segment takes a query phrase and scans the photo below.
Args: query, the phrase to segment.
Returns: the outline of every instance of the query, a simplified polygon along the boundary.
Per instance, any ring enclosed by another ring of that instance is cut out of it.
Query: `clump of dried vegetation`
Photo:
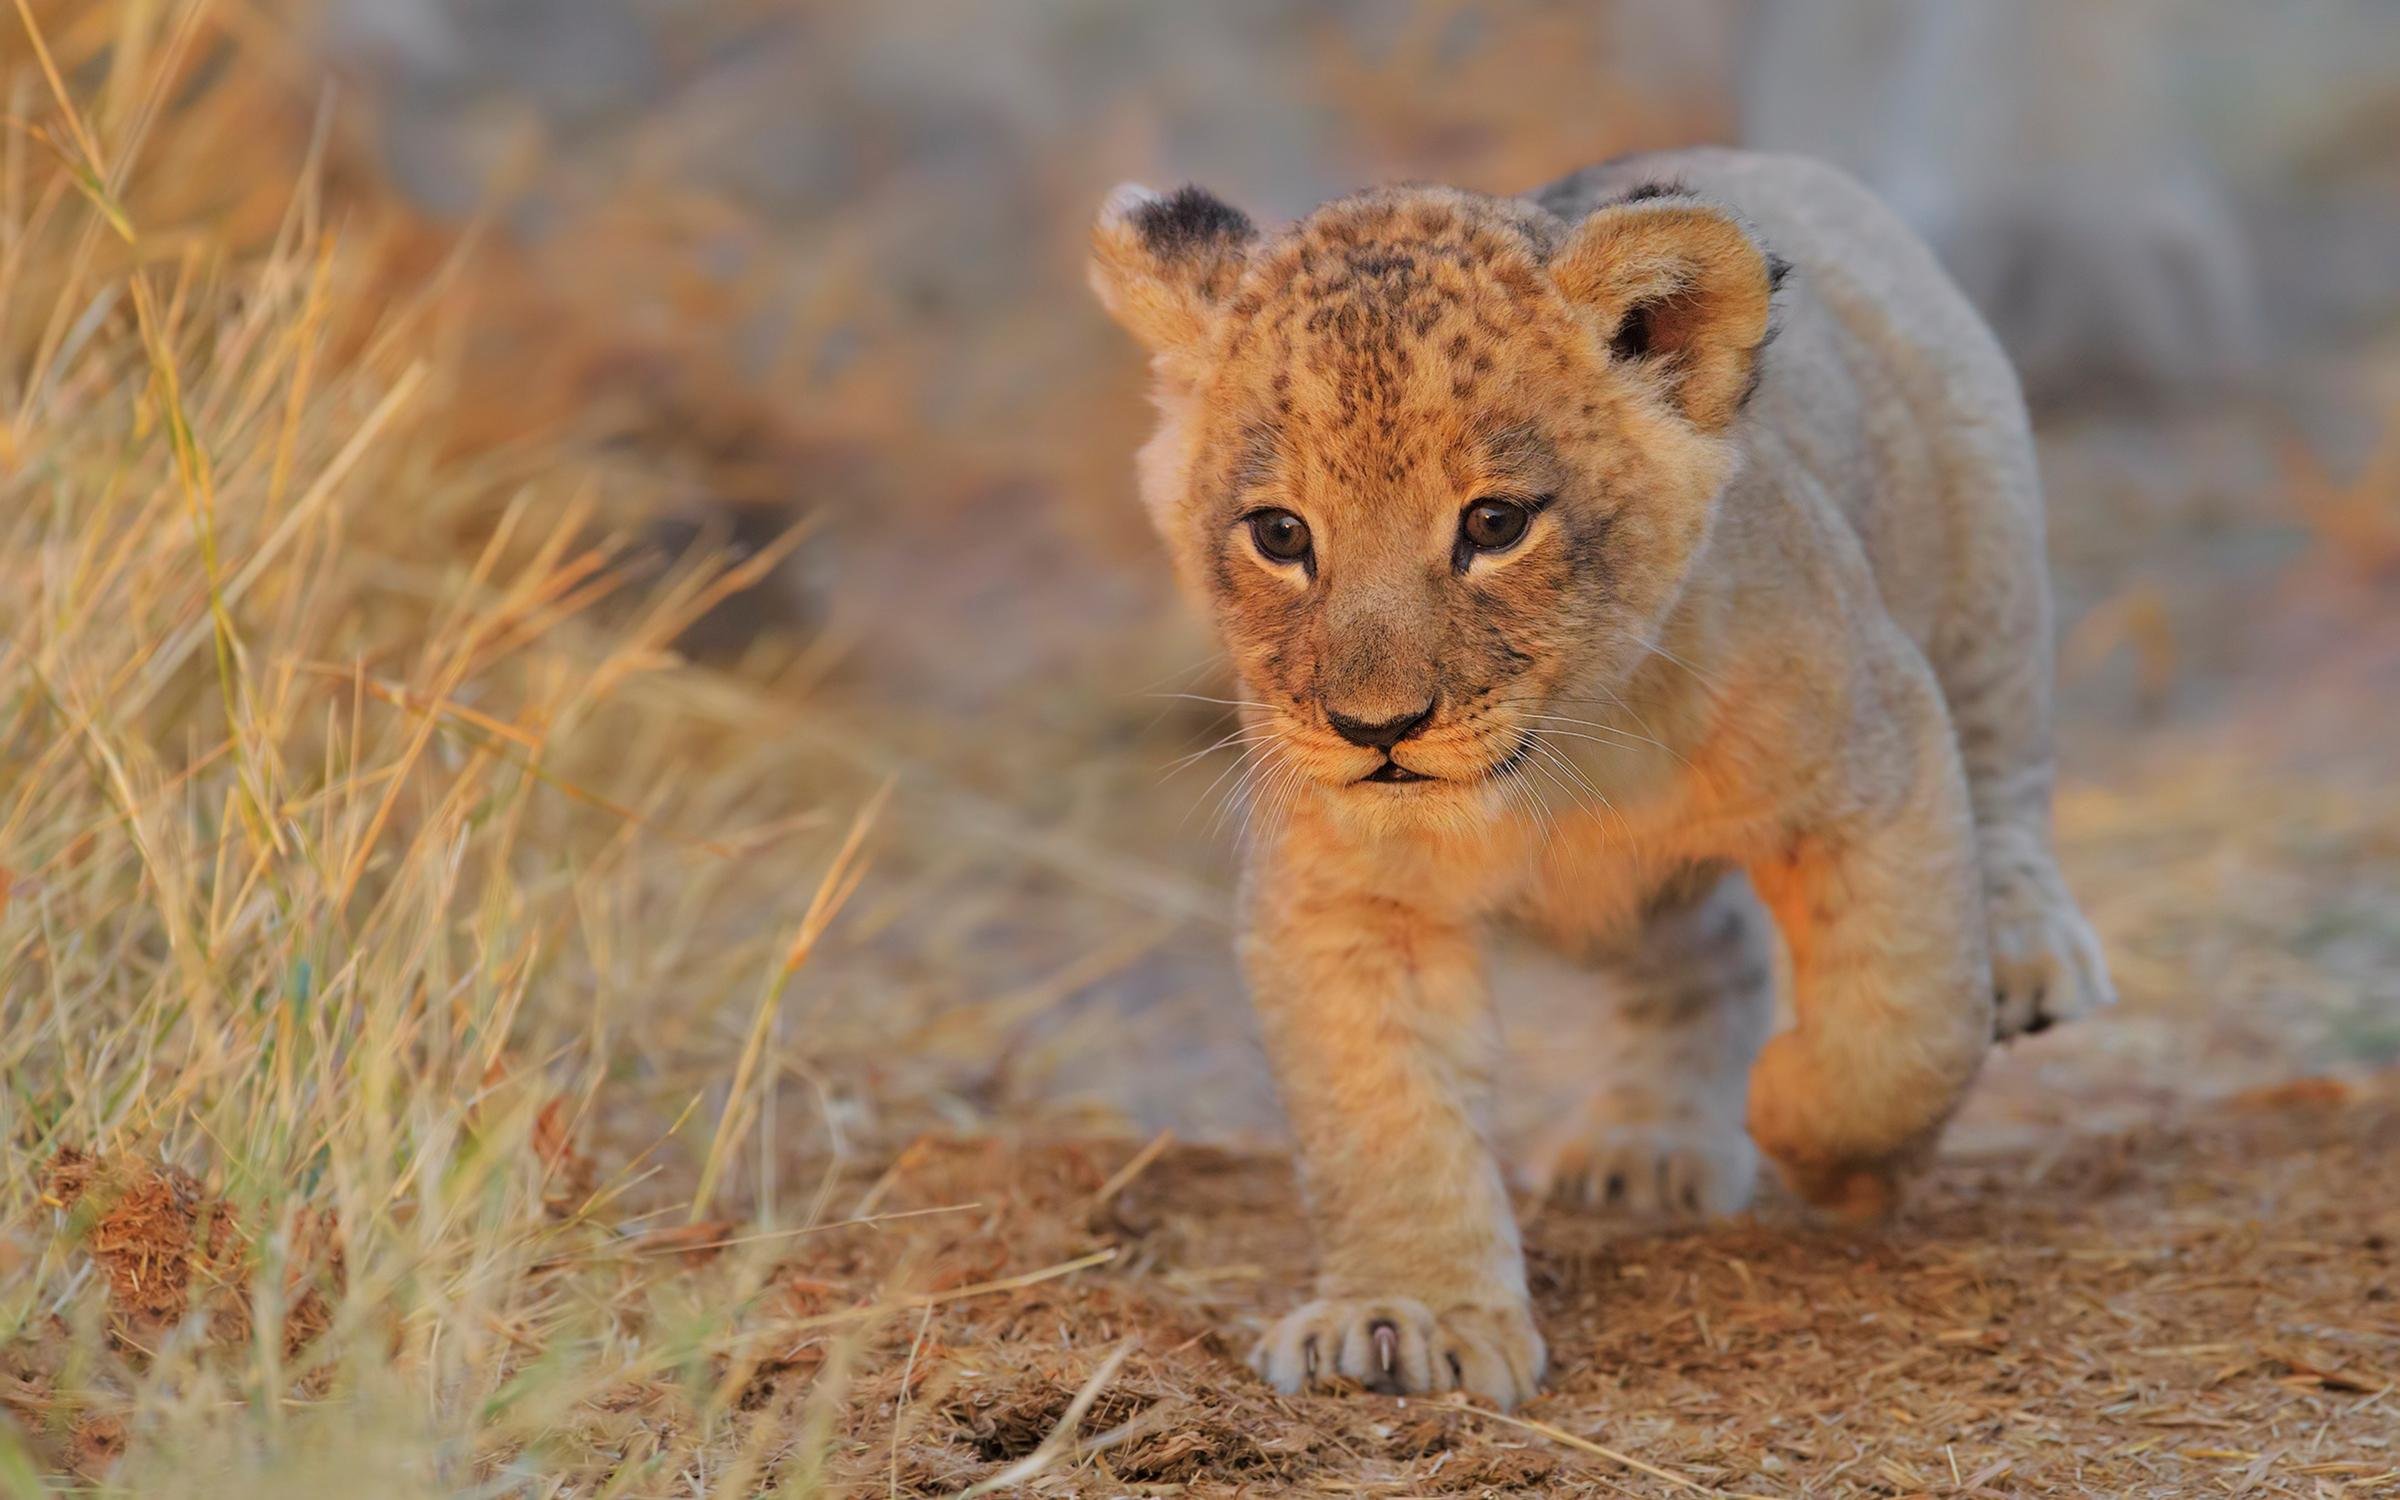
[[[811,784],[774,761],[736,691],[680,675],[670,641],[774,558],[660,569],[615,528],[640,498],[535,431],[460,438],[458,342],[474,305],[441,242],[371,191],[342,191],[338,142],[267,25],[236,7],[52,5],[10,16],[0,161],[0,678],[0,1128],[1,1470],[17,1486],[55,1469],[122,1493],[458,1493],[519,1482],[641,1492],[699,1464],[781,1472],[796,1433],[744,1413],[741,1375],[777,1337],[756,1330],[800,1204],[756,1181],[781,1000],[857,876],[869,798]],[[640,1442],[558,1444],[577,1419],[663,1402]],[[754,1222],[733,1230],[719,1209],[735,1172]]]
[[[1143,929],[962,1020],[899,991],[848,1017],[819,980],[834,923],[892,933],[888,912],[845,910],[890,823],[881,769],[783,675],[697,668],[675,649],[693,623],[776,567],[790,538],[735,558],[660,558],[642,540],[676,475],[597,459],[571,408],[626,363],[544,308],[541,275],[423,222],[382,189],[275,25],[247,6],[19,0],[0,74],[0,1318],[0,1492],[281,1496],[1089,1493],[2184,1493],[2219,1484],[2301,1495],[2394,1489],[2400,1206],[2387,1187],[2400,1106],[2376,1077],[2347,1077],[2084,1135],[2052,1129],[2075,1083],[2022,1071],[1891,1233],[1826,1235],[1779,1206],[1735,1228],[1624,1237],[1568,1215],[1532,1216],[1531,1263],[1560,1364],[1555,1391],[1519,1419],[1375,1399],[1277,1399],[1242,1373],[1242,1342],[1306,1267],[1289,1174],[1275,1154],[985,1129],[1028,1021],[1155,947]],[[2123,1076],[2154,1076],[2196,981],[2375,1028],[2354,979],[2387,955],[2400,826],[2305,782],[2269,789],[2210,755],[2154,767],[2149,801],[2084,792],[2066,816],[2137,1014]],[[748,465],[777,457],[736,395],[655,375],[635,384],[700,405],[648,420]],[[987,1055],[992,1110],[916,1070],[924,1057]],[[2330,908],[2304,871],[2339,866],[2355,901]],[[1083,857],[1072,843],[1033,848],[1053,873]],[[1438,98],[1389,128],[1448,118]]]

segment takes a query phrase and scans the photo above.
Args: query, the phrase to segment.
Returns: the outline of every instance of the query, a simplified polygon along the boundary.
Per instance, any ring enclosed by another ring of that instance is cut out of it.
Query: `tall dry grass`
[[[811,1075],[807,958],[861,869],[871,805],[796,779],[778,746],[809,732],[805,711],[685,667],[669,647],[686,624],[773,560],[683,566],[632,591],[635,549],[609,538],[613,480],[539,440],[463,442],[459,272],[367,193],[334,194],[324,116],[267,25],[242,6],[17,4],[0,30],[0,619],[0,1489],[33,1494],[56,1471],[117,1495],[632,1494],[697,1483],[724,1494],[805,1482],[824,1426],[739,1408],[748,1370],[793,1324],[767,1277],[777,1247],[830,1212],[815,1183],[778,1181],[777,1138]],[[649,1277],[654,1250],[737,1241],[690,1275]]]

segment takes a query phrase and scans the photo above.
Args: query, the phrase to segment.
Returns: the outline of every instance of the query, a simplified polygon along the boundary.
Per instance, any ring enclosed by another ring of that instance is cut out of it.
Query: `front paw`
[[[1738,1121],[1695,1118],[1640,1123],[1592,1121],[1549,1141],[1536,1152],[1527,1176],[1538,1192],[1559,1204],[1633,1216],[1689,1219],[1738,1213],[1750,1200],[1756,1177],[1757,1151]]]
[[[1752,1073],[1748,1127],[1759,1148],[1775,1161],[1793,1191],[1817,1209],[1855,1223],[1883,1218],[1897,1205],[1905,1178],[1927,1155],[1963,1090],[1963,1082],[1937,1075],[1914,1078],[1890,1069],[1872,1075],[1864,1068],[1826,1068],[1801,1034],[1789,1033],[1774,1038],[1762,1052]]]
[[[1998,872],[1987,878],[1987,903],[1994,985],[1995,1039],[2038,1033],[2060,1021],[2069,1020],[2114,1003],[2115,997],[2098,939],[2054,869],[2045,863]]]
[[[1286,1315],[1263,1338],[1252,1355],[1252,1365],[1279,1393],[1294,1394],[1316,1382],[1339,1376],[1386,1394],[1415,1395],[1461,1390],[1508,1410],[1537,1393],[1546,1365],[1546,1348],[1525,1306],[1457,1306],[1436,1313],[1414,1298],[1320,1298]]]

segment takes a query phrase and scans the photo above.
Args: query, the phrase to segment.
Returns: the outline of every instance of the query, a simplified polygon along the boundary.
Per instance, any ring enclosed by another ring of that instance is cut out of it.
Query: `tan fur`
[[[1957,1105],[1992,1039],[2105,1001],[2106,974],[2049,854],[2049,609],[2038,496],[2022,405],[2005,360],[1921,246],[1847,178],[1804,161],[1707,151],[1613,163],[1520,200],[1410,187],[1339,200],[1273,239],[1204,194],[1112,196],[1094,232],[1093,282],[1107,306],[1153,350],[1161,425],[1140,459],[1143,494],[1185,585],[1221,630],[1255,734],[1243,956],[1295,1134],[1323,1259],[1316,1296],[1266,1336],[1257,1362],[1285,1390],[1335,1371],[1392,1391],[1462,1388],[1507,1404],[1532,1393],[1544,1368],[1506,1187],[1487,1133],[1497,1045],[1478,952],[1485,924],[1513,919],[1595,967],[1611,1037],[1589,1113],[1542,1143],[1538,1171],[1561,1196],[1630,1210],[1725,1211],[1747,1201],[1753,1139],[1808,1199],[1842,1214],[1882,1213]],[[1459,544],[1462,509],[1489,496],[1539,505],[1520,543],[1489,554]],[[1368,782],[1388,752],[1343,737],[1334,719],[1402,722],[1432,704],[1431,716],[1387,755],[1421,781]],[[1763,912],[1789,950],[1797,1025],[1761,1048],[1771,972]],[[1245,517],[1269,507],[1302,517],[1314,547],[1300,563],[1267,556]]]

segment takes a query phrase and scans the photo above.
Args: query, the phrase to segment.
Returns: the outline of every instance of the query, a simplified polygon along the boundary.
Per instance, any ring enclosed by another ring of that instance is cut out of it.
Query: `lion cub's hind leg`
[[[2048,830],[2021,820],[1996,819],[1978,825],[1992,957],[1996,1039],[2032,1034],[2114,1003],[2115,994],[2098,938],[2067,888],[2049,846]]]
[[[1982,645],[1995,658],[1972,670],[1953,663],[1945,686],[1973,811],[1989,938],[1996,1040],[2034,1033],[2113,1003],[2115,996],[2098,939],[2066,886],[2053,850],[2051,752],[2046,644],[2028,650],[2024,639],[2047,643],[2047,610],[2028,607],[2029,618],[2012,636],[1996,635]],[[2038,595],[2044,585],[2037,574],[2018,590]]]
[[[1773,1021],[1773,944],[1767,916],[1741,872],[1719,868],[1692,871],[1655,897],[1628,937],[1586,957],[1600,975],[1605,1019],[1596,1054],[1597,1086],[1580,1112],[1536,1141],[1528,1174],[1554,1201],[1614,1213],[1682,1218],[1737,1212],[1749,1203],[1758,1159],[1743,1122],[1749,1071]]]
[[[1956,617],[1929,650],[1954,729],[1974,819],[1991,955],[1995,1039],[2035,1033],[2113,1003],[2115,996],[2098,940],[2059,872],[2052,841],[2053,752],[2050,590],[2040,528],[2041,498],[2029,442],[1993,428],[1977,462],[1959,464],[1960,482],[1988,569],[1979,586],[1955,602]]]

